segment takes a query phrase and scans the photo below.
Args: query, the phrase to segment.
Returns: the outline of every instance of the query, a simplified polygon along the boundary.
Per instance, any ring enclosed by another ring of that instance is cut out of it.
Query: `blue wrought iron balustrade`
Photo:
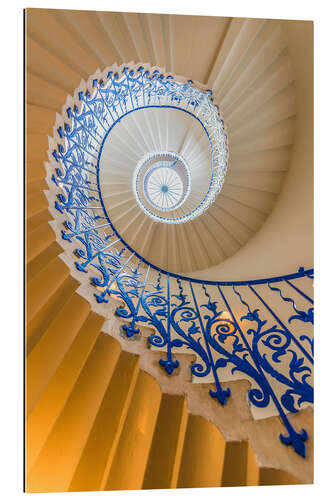
[[[257,280],[232,282],[206,281],[178,275],[156,267],[141,256],[125,242],[114,226],[104,206],[99,183],[99,158],[103,139],[115,120],[137,105],[153,103],[158,105],[162,98],[171,104],[194,108],[205,105],[204,98],[197,96],[190,83],[165,86],[160,74],[146,75],[140,68],[136,76],[125,68],[123,76],[108,75],[108,83],[94,81],[94,95],[79,93],[80,105],[67,110],[67,122],[57,130],[62,143],[52,152],[55,161],[52,179],[56,196],[55,207],[63,216],[64,228],[61,232],[63,240],[73,246],[74,262],[77,270],[89,276],[95,288],[92,293],[98,303],[108,303],[112,297],[123,302],[116,310],[117,317],[124,319],[123,332],[128,338],[140,337],[140,325],[146,325],[154,329],[149,338],[150,345],[161,349],[160,365],[170,377],[175,374],[179,365],[178,353],[185,350],[197,356],[190,369],[193,377],[215,382],[215,389],[209,395],[222,405],[228,404],[230,392],[226,382],[232,378],[247,378],[252,383],[247,397],[254,409],[260,410],[274,405],[286,429],[279,439],[286,445],[291,445],[298,454],[305,458],[308,435],[305,429],[295,429],[290,420],[289,413],[294,413],[313,402],[313,388],[311,384],[313,365],[313,300],[311,296],[313,270],[300,269],[293,274]]]
[[[200,282],[182,277],[176,277],[161,273],[155,273],[132,253],[127,250],[129,262],[122,268],[112,270],[108,282],[103,281],[104,289],[95,294],[97,302],[108,302],[110,297],[121,299],[125,303],[116,309],[117,316],[124,319],[123,330],[127,337],[140,336],[140,323],[152,327],[155,332],[148,337],[151,345],[165,350],[160,359],[160,365],[171,376],[179,365],[176,352],[183,348],[196,354],[197,360],[190,366],[193,377],[206,377],[212,374],[216,389],[209,393],[222,405],[226,404],[231,389],[223,389],[224,373],[228,367],[227,381],[235,372],[253,382],[248,394],[249,402],[257,408],[264,408],[273,403],[276,407],[288,432],[280,437],[283,444],[292,444],[296,452],[305,457],[306,431],[297,432],[289,422],[288,412],[296,413],[304,403],[313,403],[313,389],[310,382],[313,363],[313,341],[310,327],[302,333],[292,328],[294,322],[313,323],[313,308],[304,308],[306,300],[300,294],[300,300],[283,296],[292,305],[284,320],[279,309],[268,303],[268,291],[280,293],[283,288],[292,288],[289,284],[313,277],[312,271],[301,270],[295,275],[264,280],[266,283],[246,282],[241,284]],[[156,276],[153,281],[149,279],[152,274]],[[307,301],[311,304],[312,298],[308,297]]]

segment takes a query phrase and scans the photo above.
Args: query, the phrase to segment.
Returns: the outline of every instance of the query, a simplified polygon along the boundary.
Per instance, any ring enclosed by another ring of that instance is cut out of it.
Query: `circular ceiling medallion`
[[[169,212],[180,208],[184,203],[189,195],[191,186],[191,176],[189,168],[186,161],[179,153],[166,151],[159,151],[144,156],[138,163],[134,172],[133,179],[133,188],[136,199],[142,210],[149,215],[158,215],[158,212]]]

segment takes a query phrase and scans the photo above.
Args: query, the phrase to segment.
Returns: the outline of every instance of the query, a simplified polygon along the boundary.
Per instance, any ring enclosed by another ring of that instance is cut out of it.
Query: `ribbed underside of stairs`
[[[75,292],[76,284],[69,274],[67,266],[56,257],[43,266],[44,251],[35,259],[39,266],[33,278],[27,280],[28,307],[27,314],[27,367],[26,487],[28,492],[106,490],[123,489],[231,486],[277,484],[300,484],[301,480],[284,471],[258,465],[253,449],[248,440],[226,439],[221,432],[210,420],[192,412],[196,405],[196,397],[209,404],[209,395],[205,400],[200,395],[198,386],[192,389],[193,395],[181,394],[179,389],[162,390],[156,379],[147,371],[146,362],[140,363],[140,356],[123,350],[119,342],[101,331],[104,319],[91,311],[89,303]],[[274,418],[258,424],[238,405],[237,398],[245,395],[236,392],[243,384],[236,382],[233,391],[235,402],[231,402],[223,424],[232,433],[233,425],[251,429],[253,439],[265,430],[274,434],[279,430],[278,419]],[[290,461],[296,460],[292,451],[285,449]],[[306,420],[311,421],[311,413],[307,412]],[[149,362],[158,365],[157,359]]]
[[[310,445],[306,462],[280,443],[275,444],[283,454],[284,470],[280,469],[270,454],[269,438],[275,441],[281,426],[277,417],[255,423],[245,407],[237,403],[237,394],[245,391],[242,381],[236,382],[230,412],[220,427],[203,411],[201,415],[196,409],[200,387],[183,393],[175,381],[165,386],[153,375],[155,364],[150,371],[142,355],[126,352],[123,342],[117,339],[117,322],[112,336],[103,333],[104,318],[92,311],[89,302],[77,293],[78,284],[59,255],[63,252],[49,223],[51,217],[43,190],[47,189],[44,164],[57,113],[61,111],[67,95],[99,67],[103,68],[117,61],[148,61],[202,82],[215,90],[218,102],[223,102],[225,115],[229,118],[229,136],[233,152],[230,176],[212,214],[203,223],[207,225],[218,224],[212,232],[222,237],[206,241],[208,247],[214,242],[216,253],[200,253],[188,268],[204,269],[233,254],[260,228],[273,206],[287,169],[293,134],[293,83],[285,46],[276,42],[280,35],[270,22],[222,18],[200,18],[180,16],[62,11],[27,9],[26,134],[26,356],[26,492],[40,492],[172,488],[311,483],[313,451]],[[312,412],[308,409],[293,417],[311,426]],[[200,32],[206,33],[204,57],[193,57],[203,49]],[[233,418],[244,430],[243,434],[232,431]],[[193,233],[192,247],[200,231],[199,225]],[[260,441],[263,431],[268,437],[268,446]],[[142,253],[154,252],[154,248],[148,245]],[[241,79],[248,81],[247,95]],[[262,134],[253,133],[261,127]]]
[[[151,67],[158,66],[168,72],[196,81],[213,91],[214,103],[219,106],[227,127],[230,155],[228,173],[222,190],[215,203],[200,217],[188,224],[171,225],[157,224],[138,210],[135,202],[123,192],[113,200],[113,215],[118,232],[142,255],[154,264],[173,272],[182,273],[205,269],[231,257],[257,233],[274,207],[288,169],[294,135],[295,113],[295,86],[293,72],[284,35],[278,22],[266,20],[135,14],[34,9],[27,16],[27,116],[29,121],[29,112],[49,113],[49,126],[45,132],[52,137],[56,111],[60,114],[67,98],[79,86],[82,79],[91,83],[98,67],[101,71],[115,63],[149,63]],[[39,151],[45,155],[48,147],[46,134],[38,129],[32,137],[28,130],[32,156]],[[45,172],[41,166],[41,178]],[[135,224],[128,223],[135,218]]]

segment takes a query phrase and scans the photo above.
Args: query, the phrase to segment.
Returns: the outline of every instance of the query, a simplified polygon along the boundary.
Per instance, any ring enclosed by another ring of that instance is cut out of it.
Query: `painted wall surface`
[[[295,73],[296,81],[296,97],[297,103],[296,132],[290,166],[280,195],[272,212],[258,233],[242,248],[236,254],[219,265],[196,273],[191,273],[192,276],[208,279],[253,279],[265,276],[274,276],[296,271],[299,266],[307,268],[313,267],[313,22],[285,21],[282,24],[288,40],[288,47]]]

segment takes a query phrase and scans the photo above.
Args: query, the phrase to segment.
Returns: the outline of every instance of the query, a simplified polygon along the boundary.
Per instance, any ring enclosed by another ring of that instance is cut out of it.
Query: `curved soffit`
[[[190,273],[201,270],[203,275],[206,269],[221,263],[237,253],[259,230],[272,210],[281,190],[285,174],[288,169],[294,133],[295,111],[295,95],[294,78],[287,48],[287,43],[279,22],[258,20],[213,18],[211,22],[214,27],[215,39],[210,41],[210,51],[215,47],[214,58],[210,59],[205,72],[200,61],[200,74],[204,75],[202,88],[212,88],[214,99],[222,111],[228,132],[229,148],[229,166],[223,187],[214,204],[202,215],[190,223],[172,227],[139,217],[140,221],[134,219],[134,211],[129,215],[131,208],[120,195],[120,214],[115,214],[117,227],[127,241],[135,240],[136,250],[157,266],[179,273]],[[67,17],[66,22],[79,26],[83,18],[69,11],[60,15]],[[163,134],[161,122],[153,118],[158,133]],[[130,26],[133,15],[124,15]],[[209,23],[204,19],[204,30],[209,29]],[[179,17],[175,16],[172,22],[177,25]],[[100,71],[89,79],[88,86]],[[103,20],[104,13],[95,13]],[[191,67],[188,77],[194,71]]]

